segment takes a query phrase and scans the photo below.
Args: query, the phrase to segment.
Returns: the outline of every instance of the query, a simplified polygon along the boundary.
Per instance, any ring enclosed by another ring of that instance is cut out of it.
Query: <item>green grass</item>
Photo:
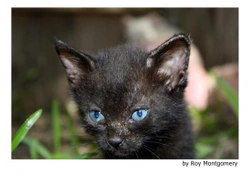
[[[23,139],[26,135],[30,129],[39,118],[41,116],[42,112],[41,108],[40,110],[39,110],[35,112],[31,115],[28,118],[21,126],[17,131],[13,137],[12,140],[12,151],[15,150],[15,149]]]
[[[78,139],[76,135],[77,135],[75,130],[73,120],[72,121],[71,116],[67,107],[65,107],[66,115],[67,127],[68,131],[71,136],[70,137],[70,144],[71,142],[70,146],[73,147],[73,152],[77,154],[79,154],[78,149],[77,147],[79,146]]]
[[[38,119],[41,115],[42,114],[42,110],[41,109],[37,111],[28,117],[29,118],[25,121],[14,135],[12,141],[12,151],[14,151],[19,144],[21,142],[25,143],[29,148],[30,152],[30,157],[33,159],[37,159],[41,158],[48,159],[85,159],[90,158],[97,154],[95,148],[90,152],[82,154],[81,155],[78,151],[78,146],[79,148],[78,140],[76,134],[75,127],[74,127],[72,118],[67,109],[66,110],[67,124],[67,128],[69,135],[73,135],[70,140],[71,147],[65,150],[62,150],[61,135],[61,117],[59,104],[57,100],[53,100],[52,103],[52,120],[53,142],[53,151],[51,151],[37,140],[33,138],[26,136],[31,127]]]
[[[52,103],[52,117],[53,129],[53,133],[54,149],[54,156],[56,156],[60,157],[61,138],[61,124],[60,124],[61,122],[60,117],[59,104],[57,100],[53,100]]]
[[[213,72],[209,73],[215,78],[218,85],[221,90],[221,91],[229,103],[234,112],[235,115],[238,119],[238,96],[235,90],[224,80],[220,77],[218,76]]]

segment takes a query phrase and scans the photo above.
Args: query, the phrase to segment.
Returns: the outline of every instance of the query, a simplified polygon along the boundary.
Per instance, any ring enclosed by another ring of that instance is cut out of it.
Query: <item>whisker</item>
[[[144,141],[146,142],[158,144],[168,147],[170,146],[166,144],[160,142],[147,140],[148,141]]]
[[[172,150],[177,152],[178,150],[175,146],[171,146],[167,144],[161,142],[155,141],[145,141],[147,142],[161,145],[166,147]]]
[[[139,157],[138,150],[137,150],[133,153],[135,153],[137,159],[139,159]]]
[[[157,159],[159,159],[161,158],[154,153],[154,152],[150,150],[148,146],[144,145],[141,147],[145,149],[154,155]]]

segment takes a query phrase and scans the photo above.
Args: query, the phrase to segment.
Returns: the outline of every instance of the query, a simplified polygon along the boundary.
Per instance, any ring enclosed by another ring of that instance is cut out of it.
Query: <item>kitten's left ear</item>
[[[172,91],[173,89],[180,88],[185,88],[187,85],[187,71],[189,59],[190,51],[190,41],[188,37],[186,35],[182,34],[177,34],[179,35],[175,35],[155,49],[150,52],[148,57],[147,60],[147,66],[151,71],[153,80],[156,80],[164,83],[168,91]]]

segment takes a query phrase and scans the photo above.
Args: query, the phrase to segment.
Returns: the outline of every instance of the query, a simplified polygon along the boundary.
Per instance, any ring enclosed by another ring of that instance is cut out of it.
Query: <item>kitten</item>
[[[191,122],[183,99],[185,87],[187,86],[187,73],[190,51],[190,40],[185,34],[179,34],[174,36],[156,48],[149,52],[143,50],[127,44],[108,49],[93,55],[76,50],[65,43],[57,39],[54,40],[55,48],[59,56],[60,60],[66,71],[72,95],[78,107],[80,116],[82,117],[83,124],[87,132],[96,137],[97,143],[106,158],[139,159],[151,159],[156,158],[161,159],[176,158],[194,158],[194,153],[192,129]]]

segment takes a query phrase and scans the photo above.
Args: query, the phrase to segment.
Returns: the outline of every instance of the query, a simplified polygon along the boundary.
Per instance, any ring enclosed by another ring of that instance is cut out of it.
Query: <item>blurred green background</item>
[[[188,106],[192,117],[196,139],[197,158],[222,159],[238,159],[238,8],[232,8],[145,8],[75,8],[12,8],[12,137],[29,116],[39,109],[43,110],[40,118],[36,121],[23,140],[12,153],[12,159],[37,158],[96,158],[100,157],[93,138],[85,133],[78,118],[76,108],[70,97],[66,76],[54,49],[52,40],[55,36],[75,47],[88,52],[95,52],[125,42],[137,42],[146,48],[158,43],[162,39],[167,40],[167,35],[180,30],[189,34],[198,50],[208,78],[209,94],[206,106],[201,109],[191,105]],[[155,31],[147,30],[142,32],[140,27],[148,26],[148,20]],[[130,31],[132,26],[132,30],[139,30],[135,37]],[[145,36],[152,36],[150,39]],[[156,31],[157,36],[153,35]]]

